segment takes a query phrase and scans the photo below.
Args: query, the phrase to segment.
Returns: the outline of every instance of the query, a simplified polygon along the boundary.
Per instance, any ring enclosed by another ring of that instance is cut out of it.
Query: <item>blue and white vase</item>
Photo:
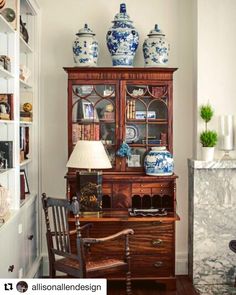
[[[89,28],[87,24],[86,25],[85,23],[84,28],[80,29],[78,33],[75,35],[77,36],[73,44],[73,50],[74,60],[77,65],[77,66],[84,67],[84,66],[91,67],[96,67],[97,65],[98,53],[99,48],[98,47],[98,43],[94,36],[95,36],[95,33]]]
[[[146,156],[144,162],[145,171],[147,175],[156,176],[163,176],[172,175],[174,170],[174,165],[173,158],[170,152],[165,149],[167,148],[163,147],[152,147],[151,149]]]
[[[165,37],[165,35],[159,28],[157,24],[156,23],[154,30],[151,30],[149,34],[148,35],[149,38],[144,41],[143,46],[143,51],[145,63],[145,67],[149,67],[166,66],[168,62],[169,56],[169,45]]]
[[[132,67],[135,54],[138,47],[139,41],[139,37],[138,33],[133,26],[129,16],[126,12],[126,6],[124,3],[120,5],[120,13],[116,14],[113,22],[114,24],[109,30],[106,37],[108,49],[111,54],[112,58],[112,62],[114,67]]]

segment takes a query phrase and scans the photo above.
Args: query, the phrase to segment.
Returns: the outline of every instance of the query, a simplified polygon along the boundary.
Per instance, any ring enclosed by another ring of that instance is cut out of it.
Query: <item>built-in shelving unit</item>
[[[12,149],[9,154],[12,158],[13,167],[6,167],[0,162],[0,185],[7,189],[9,193],[8,201],[9,205],[9,211],[0,224],[0,240],[5,240],[4,245],[10,245],[8,250],[0,248],[0,278],[16,278],[27,277],[28,273],[32,273],[32,269],[38,269],[39,264],[38,237],[38,207],[39,177],[38,148],[39,138],[38,129],[39,73],[39,49],[39,28],[40,10],[36,0],[16,0],[14,1],[6,1],[4,8],[12,8],[16,14],[16,18],[13,23],[7,22],[4,17],[0,14],[0,55],[7,56],[10,60],[10,67],[9,71],[0,64],[0,105],[4,105],[0,109],[0,141],[9,142]],[[28,39],[22,33],[22,29],[20,25],[20,16],[28,33]],[[22,108],[25,103],[29,103],[32,107],[32,110],[24,112]],[[10,265],[15,265],[12,272],[8,271]],[[32,234],[34,237],[30,242],[27,237]],[[10,247],[18,244],[17,250]],[[6,152],[1,152],[0,159],[1,161],[1,155],[6,156]],[[11,101],[7,100],[9,96]]]

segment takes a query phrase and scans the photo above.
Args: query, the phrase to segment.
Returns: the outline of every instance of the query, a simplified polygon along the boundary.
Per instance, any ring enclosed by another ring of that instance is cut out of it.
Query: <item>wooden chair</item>
[[[229,243],[229,247],[235,254],[236,252],[236,240],[231,240]],[[236,277],[235,280],[234,287],[236,287]]]
[[[132,229],[126,229],[107,237],[99,238],[83,237],[82,232],[86,230],[88,232],[92,224],[90,223],[80,227],[79,216],[79,204],[76,198],[73,198],[71,205],[68,200],[58,199],[46,197],[46,193],[42,193],[42,200],[46,223],[46,235],[49,260],[49,276],[53,278],[56,276],[56,271],[62,272],[72,277],[86,278],[87,277],[106,277],[106,273],[110,273],[112,271],[124,270],[126,273],[126,294],[132,294],[131,287],[130,258],[129,235],[134,233]],[[90,246],[96,244],[120,238],[124,238],[124,255],[123,259],[118,257],[110,258],[105,257],[105,252],[103,257],[99,260],[93,260],[92,250],[89,255],[85,255],[90,251]],[[71,211],[75,214],[75,219],[76,229],[69,231],[68,216]],[[77,254],[71,253],[70,235],[72,235],[76,233],[76,238]],[[61,258],[56,259],[57,256]]]

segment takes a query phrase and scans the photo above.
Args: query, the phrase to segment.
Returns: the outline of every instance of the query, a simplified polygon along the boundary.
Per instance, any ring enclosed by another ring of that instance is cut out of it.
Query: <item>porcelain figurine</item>
[[[94,36],[95,36],[95,33],[89,28],[87,24],[86,25],[85,23],[84,28],[80,29],[78,33],[75,35],[77,36],[74,42],[73,47],[74,60],[77,65],[77,66],[84,67],[84,66],[91,67],[96,67],[97,65],[98,53],[99,48],[98,47],[98,43]]]
[[[151,30],[149,34],[148,35],[149,38],[146,39],[143,44],[143,51],[145,63],[145,67],[149,67],[166,66],[168,62],[169,56],[169,45],[167,41],[166,40],[165,35],[159,28],[157,24],[156,23],[154,30]]]
[[[144,162],[145,171],[147,175],[160,176],[171,175],[173,174],[174,166],[173,158],[170,152],[166,150],[166,147],[152,147],[151,149],[146,156]]]
[[[114,25],[110,28],[106,36],[107,44],[109,51],[112,57],[112,62],[114,67],[132,67],[135,54],[138,47],[139,41],[139,37],[138,33],[133,26],[129,16],[126,12],[126,6],[124,3],[120,5],[120,12],[115,15],[114,21],[112,21]]]

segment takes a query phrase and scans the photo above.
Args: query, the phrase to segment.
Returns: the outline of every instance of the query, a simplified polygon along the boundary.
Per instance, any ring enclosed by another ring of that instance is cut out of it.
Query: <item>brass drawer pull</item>
[[[152,222],[153,227],[154,226],[163,224],[162,223],[162,221],[156,221]]]
[[[157,240],[153,240],[152,243],[153,246],[157,246],[163,243],[163,240],[161,239],[155,239]]]
[[[162,261],[158,261],[154,263],[154,266],[157,268],[161,267],[163,264],[163,262]]]

